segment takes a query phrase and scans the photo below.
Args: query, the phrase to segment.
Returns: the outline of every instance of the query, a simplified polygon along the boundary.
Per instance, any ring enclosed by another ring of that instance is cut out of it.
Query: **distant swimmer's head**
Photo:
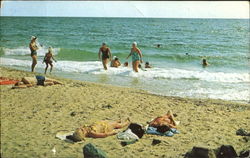
[[[113,56],[113,60],[114,60],[118,57],[115,56]]]
[[[35,41],[37,38],[38,37],[32,36],[31,37],[31,41]]]
[[[208,66],[209,65],[206,59],[202,59],[202,65],[204,66]]]
[[[161,45],[159,44],[157,44],[157,46],[159,49]]]
[[[124,65],[126,68],[128,66],[128,62],[125,62]]]
[[[132,45],[133,47],[137,47],[137,42],[133,42]]]
[[[116,61],[120,59],[117,57],[116,56],[114,60],[116,60]]]
[[[147,65],[149,65],[149,62],[144,63]]]

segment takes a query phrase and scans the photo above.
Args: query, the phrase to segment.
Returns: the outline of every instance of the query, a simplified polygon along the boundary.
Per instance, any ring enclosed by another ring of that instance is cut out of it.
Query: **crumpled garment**
[[[164,133],[159,132],[158,133],[157,128],[152,127],[148,127],[146,131],[147,134],[151,134],[163,136],[167,136],[170,137],[174,135],[175,134],[179,134],[180,133],[177,129],[173,128],[172,128],[168,131],[167,131]]]
[[[124,132],[120,132],[117,134],[117,138],[121,140],[139,140],[139,137],[130,130],[132,129],[128,129]]]

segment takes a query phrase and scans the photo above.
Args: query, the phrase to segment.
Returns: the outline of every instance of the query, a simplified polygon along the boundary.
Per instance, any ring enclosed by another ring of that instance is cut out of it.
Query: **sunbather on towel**
[[[17,82],[13,88],[24,88],[31,87],[37,85],[47,86],[49,85],[62,84],[61,82],[56,80],[52,79],[42,76],[36,76],[34,77],[27,77],[21,78],[23,79],[19,82]]]
[[[83,126],[79,128],[76,129],[71,139],[73,139],[73,141],[79,141],[84,140],[85,137],[100,138],[105,138],[105,137],[117,134],[119,131],[114,129],[119,129],[129,125],[130,124],[130,120],[128,119],[123,123],[120,122],[122,121],[117,121],[113,122],[105,120],[106,121],[99,121],[94,123],[94,124],[87,126]]]
[[[174,117],[171,111],[168,111],[167,114],[166,114],[162,116],[160,116],[156,118],[149,123],[149,126],[153,127],[157,127],[155,128],[159,127],[164,126],[164,125],[169,127],[170,128],[176,128],[177,125],[175,119],[174,121]]]

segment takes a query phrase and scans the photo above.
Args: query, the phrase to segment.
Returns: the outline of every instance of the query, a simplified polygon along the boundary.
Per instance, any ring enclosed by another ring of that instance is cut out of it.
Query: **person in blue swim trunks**
[[[133,42],[130,54],[128,55],[127,60],[131,55],[132,57],[132,62],[133,70],[136,72],[138,72],[139,64],[142,63],[143,63],[142,56],[142,54],[140,50],[137,46],[137,43],[135,42]]]

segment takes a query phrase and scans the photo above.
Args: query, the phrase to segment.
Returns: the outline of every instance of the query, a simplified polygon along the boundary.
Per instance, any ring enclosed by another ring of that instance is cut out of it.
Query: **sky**
[[[2,1],[1,12],[0,11],[1,16],[34,16],[77,17],[135,17],[170,18],[234,18],[249,18],[249,1],[181,1]]]

